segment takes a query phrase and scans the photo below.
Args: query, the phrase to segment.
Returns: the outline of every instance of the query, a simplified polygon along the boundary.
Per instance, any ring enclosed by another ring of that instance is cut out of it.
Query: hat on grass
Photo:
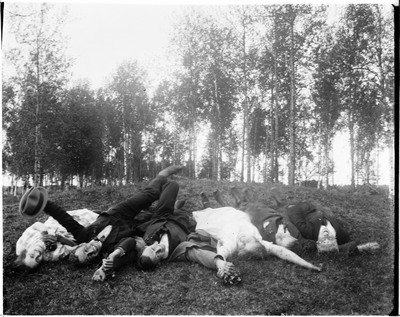
[[[25,193],[21,199],[19,206],[19,210],[22,216],[29,218],[34,218],[38,216],[44,209],[47,203],[48,199],[48,194],[46,189],[42,187],[32,187]]]

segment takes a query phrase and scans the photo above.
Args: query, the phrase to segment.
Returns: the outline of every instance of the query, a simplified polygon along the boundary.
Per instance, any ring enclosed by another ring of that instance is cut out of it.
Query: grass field
[[[329,191],[300,187],[281,186],[281,191],[287,203],[308,199],[330,208],[339,220],[343,222],[357,243],[376,241],[382,246],[379,251],[353,256],[339,254],[319,255],[311,248],[299,251],[299,255],[314,264],[323,263],[324,270],[319,273],[305,269],[272,257],[264,260],[233,259],[234,264],[241,270],[243,282],[236,286],[224,286],[213,272],[195,263],[165,263],[154,272],[143,272],[134,267],[126,267],[119,272],[116,277],[103,283],[92,282],[91,278],[98,265],[76,269],[69,264],[67,260],[56,263],[45,263],[34,273],[26,274],[14,268],[15,246],[18,239],[31,222],[21,217],[18,212],[18,199],[13,197],[3,197],[3,314],[9,315],[201,315],[387,315],[393,312],[396,293],[394,271],[395,247],[394,242],[394,209],[391,201],[383,195],[354,194],[341,189]],[[103,210],[128,197],[141,188],[144,184],[111,188],[104,187],[60,192],[50,192],[50,198],[69,210],[83,208]],[[245,184],[176,178],[181,187],[179,198],[188,200],[184,208],[190,211],[201,209],[200,192],[205,191],[211,198],[213,190],[218,189],[225,195],[227,202],[234,204],[228,193],[231,185],[244,189]],[[274,203],[269,194],[270,185],[253,184],[249,185],[260,199],[273,207]],[[47,217],[42,215],[37,220],[44,221]],[[218,205],[211,199],[213,208]]]

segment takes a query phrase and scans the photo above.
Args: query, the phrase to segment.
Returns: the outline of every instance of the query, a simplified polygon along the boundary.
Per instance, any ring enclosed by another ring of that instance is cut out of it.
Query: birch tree
[[[65,85],[70,63],[65,54],[65,47],[66,41],[61,30],[65,23],[68,15],[66,9],[56,10],[54,6],[48,3],[24,5],[6,3],[6,12],[10,22],[9,37],[5,51],[6,62],[15,67],[14,75],[10,80],[19,92],[18,97],[22,105],[26,105],[27,109],[19,108],[18,120],[29,120],[26,126],[31,125],[33,133],[27,135],[32,136],[31,143],[33,145],[32,166],[33,179],[36,186],[42,184],[44,169],[43,161],[46,155],[45,150],[47,140],[43,138],[43,123],[46,118],[46,107],[50,98],[49,93],[53,93],[56,100],[61,88]]]

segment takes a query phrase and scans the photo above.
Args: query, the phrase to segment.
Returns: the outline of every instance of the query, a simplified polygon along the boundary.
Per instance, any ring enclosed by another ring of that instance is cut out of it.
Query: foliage
[[[342,11],[334,26],[329,20],[329,7],[304,5],[242,6],[216,7],[212,13],[190,6],[176,19],[171,44],[176,59],[168,77],[159,84],[153,93],[146,89],[148,82],[146,71],[134,60],[126,60],[119,65],[106,86],[94,91],[86,84],[68,84],[70,61],[65,55],[65,48],[68,43],[61,30],[69,16],[56,6],[48,4],[12,4],[7,12],[11,22],[8,31],[16,40],[16,44],[5,47],[5,63],[16,70],[3,78],[3,127],[5,134],[3,153],[3,167],[18,177],[28,178],[39,173],[42,180],[63,184],[66,179],[77,178],[81,185],[97,183],[110,184],[132,183],[154,175],[161,168],[170,164],[187,165],[187,175],[195,179],[201,173],[215,179],[238,179],[252,181],[260,174],[266,179],[278,182],[286,160],[290,169],[290,182],[304,180],[302,175],[310,175],[316,169],[319,178],[325,177],[325,187],[334,168],[330,153],[336,132],[349,132],[353,172],[353,187],[358,180],[367,183],[373,180],[376,153],[392,141],[394,76],[391,34],[393,25],[382,6],[365,4],[341,6]],[[204,158],[200,156],[201,134],[208,136]]]
[[[377,140],[382,134],[383,127],[380,118],[382,118],[384,109],[381,104],[379,95],[382,91],[383,87],[379,88],[379,84],[380,76],[376,76],[377,63],[374,56],[378,51],[382,50],[381,42],[376,40],[380,35],[376,31],[378,25],[383,23],[381,16],[379,22],[376,20],[377,16],[374,13],[375,6],[361,5],[347,5],[344,16],[344,23],[338,31],[338,44],[339,48],[338,53],[342,57],[340,65],[341,77],[340,93],[343,106],[348,115],[347,124],[349,128],[352,151],[352,185],[355,186],[355,175],[356,165],[354,162],[354,157],[358,151],[365,152],[356,156],[361,157],[361,160],[357,160],[358,164],[364,165],[365,153],[368,157],[376,145]],[[367,158],[367,175],[370,162]],[[373,43],[378,43],[378,45],[373,45]],[[370,182],[367,178],[365,182]]]

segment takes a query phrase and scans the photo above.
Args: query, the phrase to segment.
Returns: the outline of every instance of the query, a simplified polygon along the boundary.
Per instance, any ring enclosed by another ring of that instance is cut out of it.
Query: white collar
[[[321,225],[320,228],[319,232],[318,241],[316,242],[318,251],[319,252],[339,251],[336,236],[336,231],[333,227],[329,221],[327,221],[327,225]],[[321,239],[320,235],[322,231],[327,229],[328,231],[328,237],[326,238]]]
[[[163,259],[166,259],[168,257],[169,253],[169,241],[168,234],[166,233],[162,235],[160,240],[159,244],[161,244],[165,246],[165,253],[163,257]]]

